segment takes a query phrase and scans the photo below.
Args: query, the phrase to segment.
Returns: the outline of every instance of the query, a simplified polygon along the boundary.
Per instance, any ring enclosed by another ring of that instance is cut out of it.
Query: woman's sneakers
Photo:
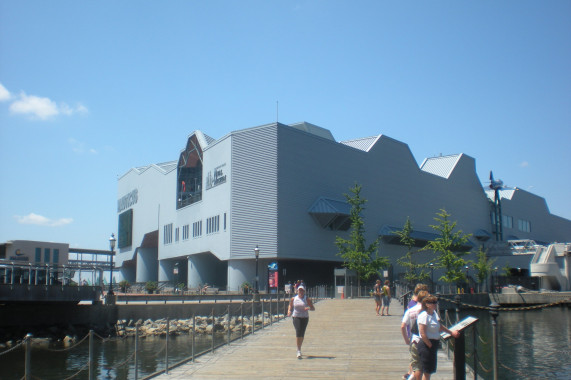
[[[298,350],[297,353],[297,358],[300,359],[302,358],[302,355],[300,350]]]

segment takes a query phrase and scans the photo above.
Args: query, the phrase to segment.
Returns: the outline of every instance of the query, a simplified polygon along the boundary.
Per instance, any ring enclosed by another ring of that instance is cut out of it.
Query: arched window
[[[202,199],[202,180],[203,162],[202,164],[203,154],[200,145],[195,135],[193,135],[188,139],[186,148],[181,154],[179,158],[177,170],[177,209],[187,206]]]

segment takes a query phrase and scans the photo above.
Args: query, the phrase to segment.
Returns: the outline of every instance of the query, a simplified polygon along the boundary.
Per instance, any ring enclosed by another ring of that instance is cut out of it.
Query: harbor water
[[[499,351],[499,379],[553,379],[566,378],[571,371],[571,312],[569,306],[556,306],[536,310],[514,311],[500,311],[497,319]],[[70,350],[63,350],[63,346],[54,345],[44,349],[36,348],[32,350],[32,374],[34,379],[50,380],[70,378],[77,379],[88,379],[88,372],[86,368],[88,360],[88,341],[86,340]],[[106,340],[95,339],[94,357],[97,379],[117,379],[128,380],[135,379],[134,357],[135,338]],[[478,318],[475,329],[471,327],[467,329],[466,340],[467,365],[473,366],[473,346],[477,347],[478,373],[479,378],[492,379],[492,328],[491,317],[488,311],[479,309],[460,310],[459,320],[471,315]],[[138,365],[137,370],[139,379],[164,369],[166,364],[166,337],[148,337],[139,340]],[[24,368],[25,352],[23,346],[11,351],[4,349],[0,350],[0,380],[16,380],[24,378]],[[169,366],[192,356],[192,335],[187,335],[169,336],[168,360]],[[195,336],[195,353],[210,349],[212,345],[212,337],[207,335]],[[224,333],[215,336],[215,346],[222,344],[228,339]],[[447,314],[453,324],[456,320],[456,313],[452,311]],[[480,337],[474,337],[474,331]],[[379,374],[382,379],[382,370]],[[472,378],[470,374],[466,378]]]

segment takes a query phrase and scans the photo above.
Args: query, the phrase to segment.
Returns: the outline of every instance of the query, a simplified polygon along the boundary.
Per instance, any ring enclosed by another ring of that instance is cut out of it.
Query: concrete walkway
[[[199,379],[374,379],[401,379],[408,367],[409,357],[408,347],[404,342],[400,330],[402,307],[397,301],[393,303],[390,316],[375,316],[374,299],[348,299],[346,300],[323,300],[315,304],[316,310],[310,313],[310,319],[302,349],[303,357],[300,361],[296,357],[295,334],[291,318],[286,319],[215,351],[196,358],[195,363],[187,363],[155,378],[160,380]],[[446,352],[441,350],[439,354],[437,373],[432,376],[433,380],[453,380],[453,371],[452,362],[446,358]]]

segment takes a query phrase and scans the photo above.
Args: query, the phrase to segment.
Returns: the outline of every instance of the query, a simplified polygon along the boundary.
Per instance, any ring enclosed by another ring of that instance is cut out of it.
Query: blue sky
[[[73,247],[107,249],[109,235],[116,230],[117,178],[133,167],[177,159],[188,135],[197,128],[217,139],[232,131],[273,122],[278,115],[283,124],[305,121],[330,129],[337,141],[382,134],[407,143],[419,164],[428,156],[464,153],[476,158],[477,173],[484,186],[490,170],[505,182],[544,197],[552,213],[571,219],[571,2],[565,1],[318,1],[24,1],[2,0],[0,8],[0,242],[15,239],[44,240],[69,243]]]

